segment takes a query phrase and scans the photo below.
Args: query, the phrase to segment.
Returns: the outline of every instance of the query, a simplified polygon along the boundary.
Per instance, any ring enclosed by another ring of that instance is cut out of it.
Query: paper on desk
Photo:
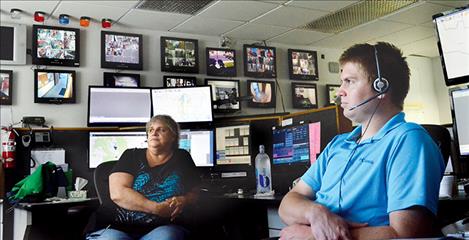
[[[35,166],[31,169],[31,173],[41,164],[45,163],[48,161],[60,166],[65,165],[65,149],[61,148],[37,148],[31,150],[31,156],[36,162]]]

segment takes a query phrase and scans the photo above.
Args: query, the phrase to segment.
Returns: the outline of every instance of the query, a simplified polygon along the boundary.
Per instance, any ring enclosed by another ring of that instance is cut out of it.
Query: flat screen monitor
[[[290,79],[299,80],[318,80],[318,72],[317,55],[317,51],[312,51],[293,49],[288,49],[288,53],[289,75]]]
[[[52,26],[37,25],[33,25],[32,46],[32,63],[39,65],[52,65],[65,66],[80,67],[80,30],[75,28],[68,28]]]
[[[338,91],[340,87],[340,85],[332,84],[326,84],[326,91],[327,101],[327,105],[332,105],[336,104],[336,102]]]
[[[450,90],[451,107],[452,112],[454,140],[458,151],[460,156],[465,158],[469,158],[469,113],[468,109],[469,97],[469,86],[465,85],[467,86],[462,87],[454,88]]]
[[[236,66],[236,52],[234,49],[214,48],[206,48],[207,70],[207,75],[214,76],[235,77],[237,73]]]
[[[101,33],[101,68],[124,69],[139,70],[143,70],[143,38],[141,34],[126,33],[103,31]]]
[[[160,45],[161,47],[161,71],[168,72],[193,73],[199,73],[198,47],[198,40],[193,39],[189,39],[168,37],[161,37]]]
[[[247,125],[237,125],[221,127],[217,127],[215,130],[216,142],[216,165],[250,164],[251,164],[250,143],[250,126],[246,124]]]
[[[248,101],[248,107],[259,108],[274,108],[276,105],[276,93],[275,82],[269,81],[247,80],[247,95],[252,98]]]
[[[439,38],[438,44],[445,80],[447,86],[469,82],[469,29],[468,25],[469,21],[469,6],[457,9],[456,10],[439,14],[432,16],[436,25],[438,40]]]
[[[12,97],[13,75],[13,71],[9,70],[0,70],[0,105],[12,105]]]
[[[233,80],[211,79],[205,79],[205,84],[211,86],[212,93],[212,98],[213,108],[214,112],[223,113],[235,112],[241,110],[240,98],[240,84],[239,80]]]
[[[263,78],[275,78],[277,73],[276,68],[276,48],[274,47],[261,46],[251,45],[244,45],[244,73],[246,77]]]
[[[310,159],[309,129],[309,124],[302,124],[304,125],[282,127],[273,129],[273,164],[283,164],[304,163],[308,163]]]
[[[147,148],[146,134],[143,130],[143,132],[89,132],[89,168],[96,168],[100,164],[107,161],[118,160],[122,154],[126,149],[137,148]]]
[[[103,85],[107,87],[140,87],[140,74],[120,73],[104,72],[103,75]]]
[[[0,65],[26,65],[26,46],[27,32],[26,25],[10,23],[6,23],[2,22],[0,29]]]
[[[43,69],[45,70],[36,69],[34,72],[34,88],[35,86],[34,95],[34,103],[54,103],[58,104],[65,103],[76,103],[76,75],[75,71],[63,70],[55,70]]]
[[[192,87],[197,85],[196,82],[196,77],[178,76],[163,76],[163,86],[168,88],[175,87]]]
[[[151,119],[151,96],[149,88],[116,87],[89,86],[88,97],[88,126],[139,126],[144,125]]]
[[[292,83],[291,87],[292,89],[292,103],[294,108],[307,109],[316,108],[318,107],[317,100],[317,89],[316,84],[300,83]]]
[[[211,100],[211,90],[210,86],[200,86],[196,87],[165,88],[153,88],[151,91],[151,95],[153,111],[153,115],[165,114],[170,116],[179,123],[206,122],[211,122],[213,118]]]
[[[194,162],[197,167],[214,167],[214,130],[198,130],[182,129],[180,132],[179,148],[184,149],[190,153]]]

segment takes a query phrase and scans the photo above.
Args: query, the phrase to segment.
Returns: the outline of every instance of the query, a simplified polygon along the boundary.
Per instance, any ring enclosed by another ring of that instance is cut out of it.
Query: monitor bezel
[[[302,109],[314,109],[318,108],[317,84],[311,83],[300,83],[292,82],[291,85],[292,102],[293,108]],[[296,98],[295,91],[297,87],[301,87],[309,89],[314,89],[315,95],[315,104],[313,104],[310,106],[304,106],[297,101]]]
[[[299,161],[287,163],[274,163],[274,159],[273,154],[274,150],[273,145],[273,135],[275,130],[280,130],[284,129],[297,127],[306,125],[308,129],[308,139],[309,137],[309,124],[311,123],[303,123],[299,124],[295,124],[283,126],[275,126],[272,130],[272,167],[277,169],[287,167],[287,168],[294,167],[307,167],[311,166],[311,153],[309,152],[309,159],[305,161]],[[308,146],[309,151],[311,146]],[[308,145],[310,144],[308,140]]]
[[[236,51],[235,49],[219,48],[215,48],[207,47],[206,50],[206,72],[208,76],[230,77],[235,77],[237,76],[236,55]],[[209,63],[209,58],[210,54],[208,53],[211,51],[223,51],[227,52],[228,51],[233,53],[233,61],[234,63],[233,72],[231,73],[224,71],[220,71],[218,74],[217,71],[210,68]]]
[[[275,108],[276,106],[276,85],[275,81],[254,80],[247,80],[246,85],[247,92],[250,97],[251,95],[252,97],[250,88],[252,83],[267,83],[271,84],[271,88],[272,92],[271,101],[268,103],[259,103],[253,102],[253,100],[252,98],[249,102],[248,100],[248,107],[255,108]]]
[[[9,84],[8,91],[9,93],[7,97],[0,97],[0,105],[12,105],[13,91],[13,71],[11,70],[0,70],[0,74],[7,74],[9,78]]]
[[[26,47],[27,41],[27,29],[26,25],[22,24],[10,23],[6,22],[2,22],[1,27],[9,27],[13,28],[13,59],[11,60],[3,59],[5,60],[0,60],[0,65],[24,65],[26,64],[27,46]]]
[[[467,155],[462,155],[459,148],[460,147],[458,131],[458,127],[456,121],[456,112],[454,108],[454,100],[453,93],[457,91],[469,91],[469,85],[463,85],[461,86],[453,87],[448,90],[449,92],[450,103],[451,115],[453,123],[453,128],[452,126],[453,132],[453,138],[454,142],[455,150],[460,159],[468,159],[469,161],[469,154]]]
[[[160,51],[161,71],[164,72],[190,73],[199,73],[199,58],[198,53],[199,55],[198,46],[198,40],[196,39],[182,38],[173,37],[161,36],[160,41]],[[165,54],[166,46],[165,41],[168,41],[166,40],[179,41],[191,42],[194,44],[195,52],[194,51],[195,59],[195,65],[191,67],[171,66],[166,66],[165,63]]]
[[[115,84],[116,82],[114,81],[116,80],[111,77],[118,76],[126,76],[134,78],[137,82],[137,86],[134,87],[140,87],[141,84],[140,79],[140,74],[124,73],[105,72],[103,72],[103,86],[108,87],[131,87],[133,86],[116,86]]]
[[[238,104],[239,108],[237,109],[215,109],[215,103],[217,95],[213,96],[213,91],[215,91],[213,87],[209,82],[232,82],[236,84],[237,89],[237,93],[238,99],[241,95],[240,84],[240,80],[232,79],[222,79],[206,78],[205,81],[205,85],[210,85],[211,87],[212,92],[212,108],[215,113],[232,113],[236,112],[241,111],[242,107],[241,101],[238,101]],[[215,97],[215,100],[213,100],[214,99]]]
[[[151,88],[145,87],[141,87],[137,88],[133,87],[107,87],[103,86],[89,85],[88,88],[88,95],[87,122],[87,126],[89,127],[102,126],[118,126],[116,127],[125,126],[146,126],[144,125],[148,122],[147,121],[143,122],[90,122],[90,109],[91,89],[94,88],[100,88],[117,89],[122,91],[125,89],[139,90],[141,89],[150,91],[149,95],[150,107],[150,115],[148,119],[149,120],[151,119],[152,115],[152,111],[151,92]]]
[[[276,62],[277,56],[276,51],[276,47],[265,46],[261,46],[249,44],[244,44],[243,47],[243,51],[244,71],[244,76],[246,77],[261,78],[276,78],[277,74],[277,67]],[[274,55],[273,59],[273,63],[274,71],[271,73],[253,72],[249,72],[248,69],[248,60],[247,62],[248,55],[247,57],[248,53],[247,49],[250,48],[262,48],[268,50],[272,50]]]
[[[143,70],[143,36],[142,34],[132,33],[128,33],[109,31],[101,31],[101,68],[116,69],[140,70]],[[105,41],[105,36],[107,35],[113,35],[131,37],[137,37],[139,40],[139,62],[137,63],[128,63],[116,62],[106,61],[105,56],[106,56]]]
[[[31,52],[32,60],[32,64],[39,65],[65,66],[74,67],[80,67],[80,29],[76,28],[71,28],[55,26],[37,25],[33,25],[32,36],[32,48]],[[38,44],[38,29],[48,29],[64,31],[71,31],[75,32],[75,46],[76,50],[75,59],[68,59],[46,58],[40,58],[37,56]]]
[[[295,80],[309,80],[318,81],[319,79],[317,56],[317,51],[304,50],[298,49],[288,49],[288,57],[289,75],[290,79]],[[314,59],[315,75],[310,75],[294,74],[293,71],[293,59],[292,55],[294,52],[311,54],[312,55]]]
[[[188,87],[193,87],[197,86],[197,79],[196,77],[188,76],[174,76],[167,75],[163,76],[163,87],[166,88],[171,88]],[[167,83],[167,79],[169,79],[170,78],[179,78],[184,80],[185,81],[189,81],[193,83],[195,85],[193,86],[168,86]]]
[[[39,103],[60,104],[71,104],[76,103],[77,90],[76,88],[77,84],[76,71],[72,70],[42,69],[35,69],[34,72],[34,103]],[[38,73],[40,72],[53,73],[64,73],[71,74],[73,79],[72,84],[72,97],[70,98],[49,98],[41,97],[41,99],[38,95]]]

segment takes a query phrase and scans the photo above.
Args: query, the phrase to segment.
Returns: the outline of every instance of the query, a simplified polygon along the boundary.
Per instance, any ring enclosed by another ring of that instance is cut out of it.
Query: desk
[[[19,203],[14,210],[14,240],[31,239],[36,239],[29,236],[32,230],[33,224],[40,225],[45,223],[42,221],[47,219],[47,225],[55,227],[53,224],[58,223],[64,223],[64,215],[66,218],[68,208],[75,206],[84,205],[92,207],[96,207],[99,206],[99,200],[96,198],[90,198],[86,199],[81,199],[77,200],[68,199],[59,201],[36,203]],[[56,227],[60,230],[60,225]],[[30,231],[27,231],[29,227]],[[47,217],[43,216],[47,215]]]

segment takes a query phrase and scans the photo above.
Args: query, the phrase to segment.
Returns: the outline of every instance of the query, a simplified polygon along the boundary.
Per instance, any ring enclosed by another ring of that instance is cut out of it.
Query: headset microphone
[[[386,92],[383,92],[379,93],[373,96],[358,104],[348,109],[350,111],[355,109],[367,103],[376,98],[377,98],[385,93]]]

